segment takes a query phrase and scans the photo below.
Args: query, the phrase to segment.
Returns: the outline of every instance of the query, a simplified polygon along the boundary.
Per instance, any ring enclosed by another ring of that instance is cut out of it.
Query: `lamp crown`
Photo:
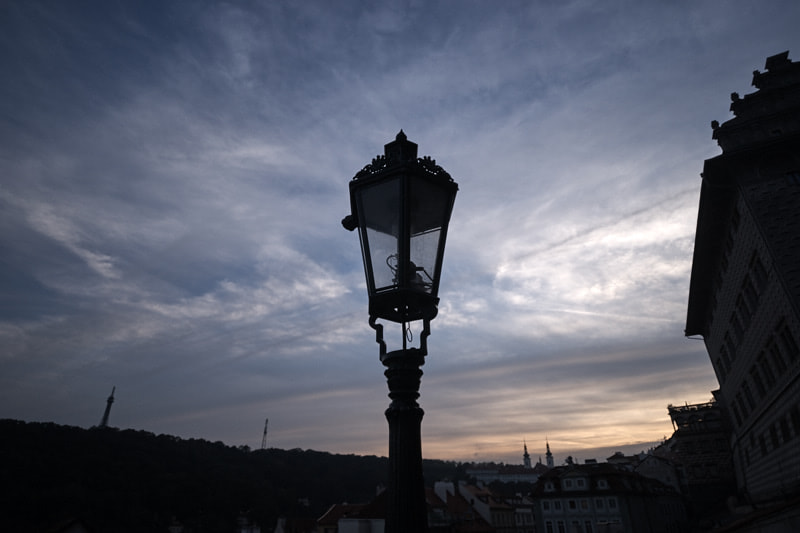
[[[406,136],[402,129],[397,135],[395,141],[386,144],[384,148],[385,157],[389,163],[396,162],[415,161],[417,158],[417,150],[418,146],[415,142],[408,141]]]

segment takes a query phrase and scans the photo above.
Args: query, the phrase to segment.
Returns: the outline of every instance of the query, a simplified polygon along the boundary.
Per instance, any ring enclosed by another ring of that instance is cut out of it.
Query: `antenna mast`
[[[261,447],[262,450],[266,449],[268,426],[269,419],[267,418],[265,421],[264,429]]]
[[[107,400],[107,404],[101,421],[99,427],[103,428],[107,427],[110,412],[114,399],[115,386],[114,386],[110,395]]]

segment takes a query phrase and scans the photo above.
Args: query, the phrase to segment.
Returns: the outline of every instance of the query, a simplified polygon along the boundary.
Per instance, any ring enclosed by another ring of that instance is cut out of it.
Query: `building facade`
[[[731,433],[727,418],[718,402],[714,400],[706,403],[678,406],[668,405],[668,411],[673,424],[674,432],[668,444],[663,445],[672,453],[661,454],[661,450],[654,450],[654,455],[664,457],[674,462],[680,471],[682,490],[696,512],[706,511],[713,507],[724,505],[726,500],[735,493],[734,487],[736,486],[729,441]]]
[[[800,64],[790,61],[787,52],[768,58],[765,72],[754,71],[752,83],[758,90],[741,98],[736,92],[731,95],[733,118],[722,124],[712,122],[713,134],[723,153],[704,162],[685,334],[703,339],[720,386],[713,394],[730,424],[730,444],[740,503],[761,506],[787,501],[800,493],[800,370]]]
[[[487,487],[483,486],[472,485],[464,482],[458,482],[458,489],[459,493],[469,504],[493,529],[497,533],[516,533],[516,520],[514,507],[494,495]]]
[[[554,468],[542,476],[534,487],[531,497],[535,504],[534,513],[537,519],[537,530],[546,533],[619,533],[633,531],[644,533],[678,533],[686,530],[686,512],[682,497],[678,492],[656,480],[646,478],[623,467],[607,463],[576,464]]]

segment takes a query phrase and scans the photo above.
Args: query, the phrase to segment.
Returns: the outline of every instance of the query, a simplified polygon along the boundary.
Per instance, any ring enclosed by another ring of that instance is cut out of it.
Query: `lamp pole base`
[[[425,411],[417,403],[422,373],[421,367],[424,363],[424,352],[415,348],[394,351],[381,355],[381,361],[387,368],[384,373],[387,379],[391,404],[385,413],[389,426],[389,475],[387,493],[387,514],[385,528],[385,533],[427,533],[427,510],[422,469],[421,434],[421,422]]]

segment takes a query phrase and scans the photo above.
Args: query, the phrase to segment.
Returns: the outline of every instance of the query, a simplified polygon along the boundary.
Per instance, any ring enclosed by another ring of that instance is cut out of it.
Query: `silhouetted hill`
[[[98,531],[165,531],[174,517],[190,531],[234,531],[239,515],[244,514],[267,531],[274,527],[278,516],[305,516],[317,518],[334,502],[368,502],[374,497],[378,486],[385,483],[388,460],[384,457],[333,454],[315,451],[270,449],[253,451],[199,439],[185,439],[143,431],[93,428],[85,429],[48,423],[28,423],[12,420],[0,420],[0,481],[2,485],[0,531],[47,531],[52,525],[68,519],[78,518]],[[444,477],[457,478],[457,463],[425,460],[424,468],[428,484]]]

